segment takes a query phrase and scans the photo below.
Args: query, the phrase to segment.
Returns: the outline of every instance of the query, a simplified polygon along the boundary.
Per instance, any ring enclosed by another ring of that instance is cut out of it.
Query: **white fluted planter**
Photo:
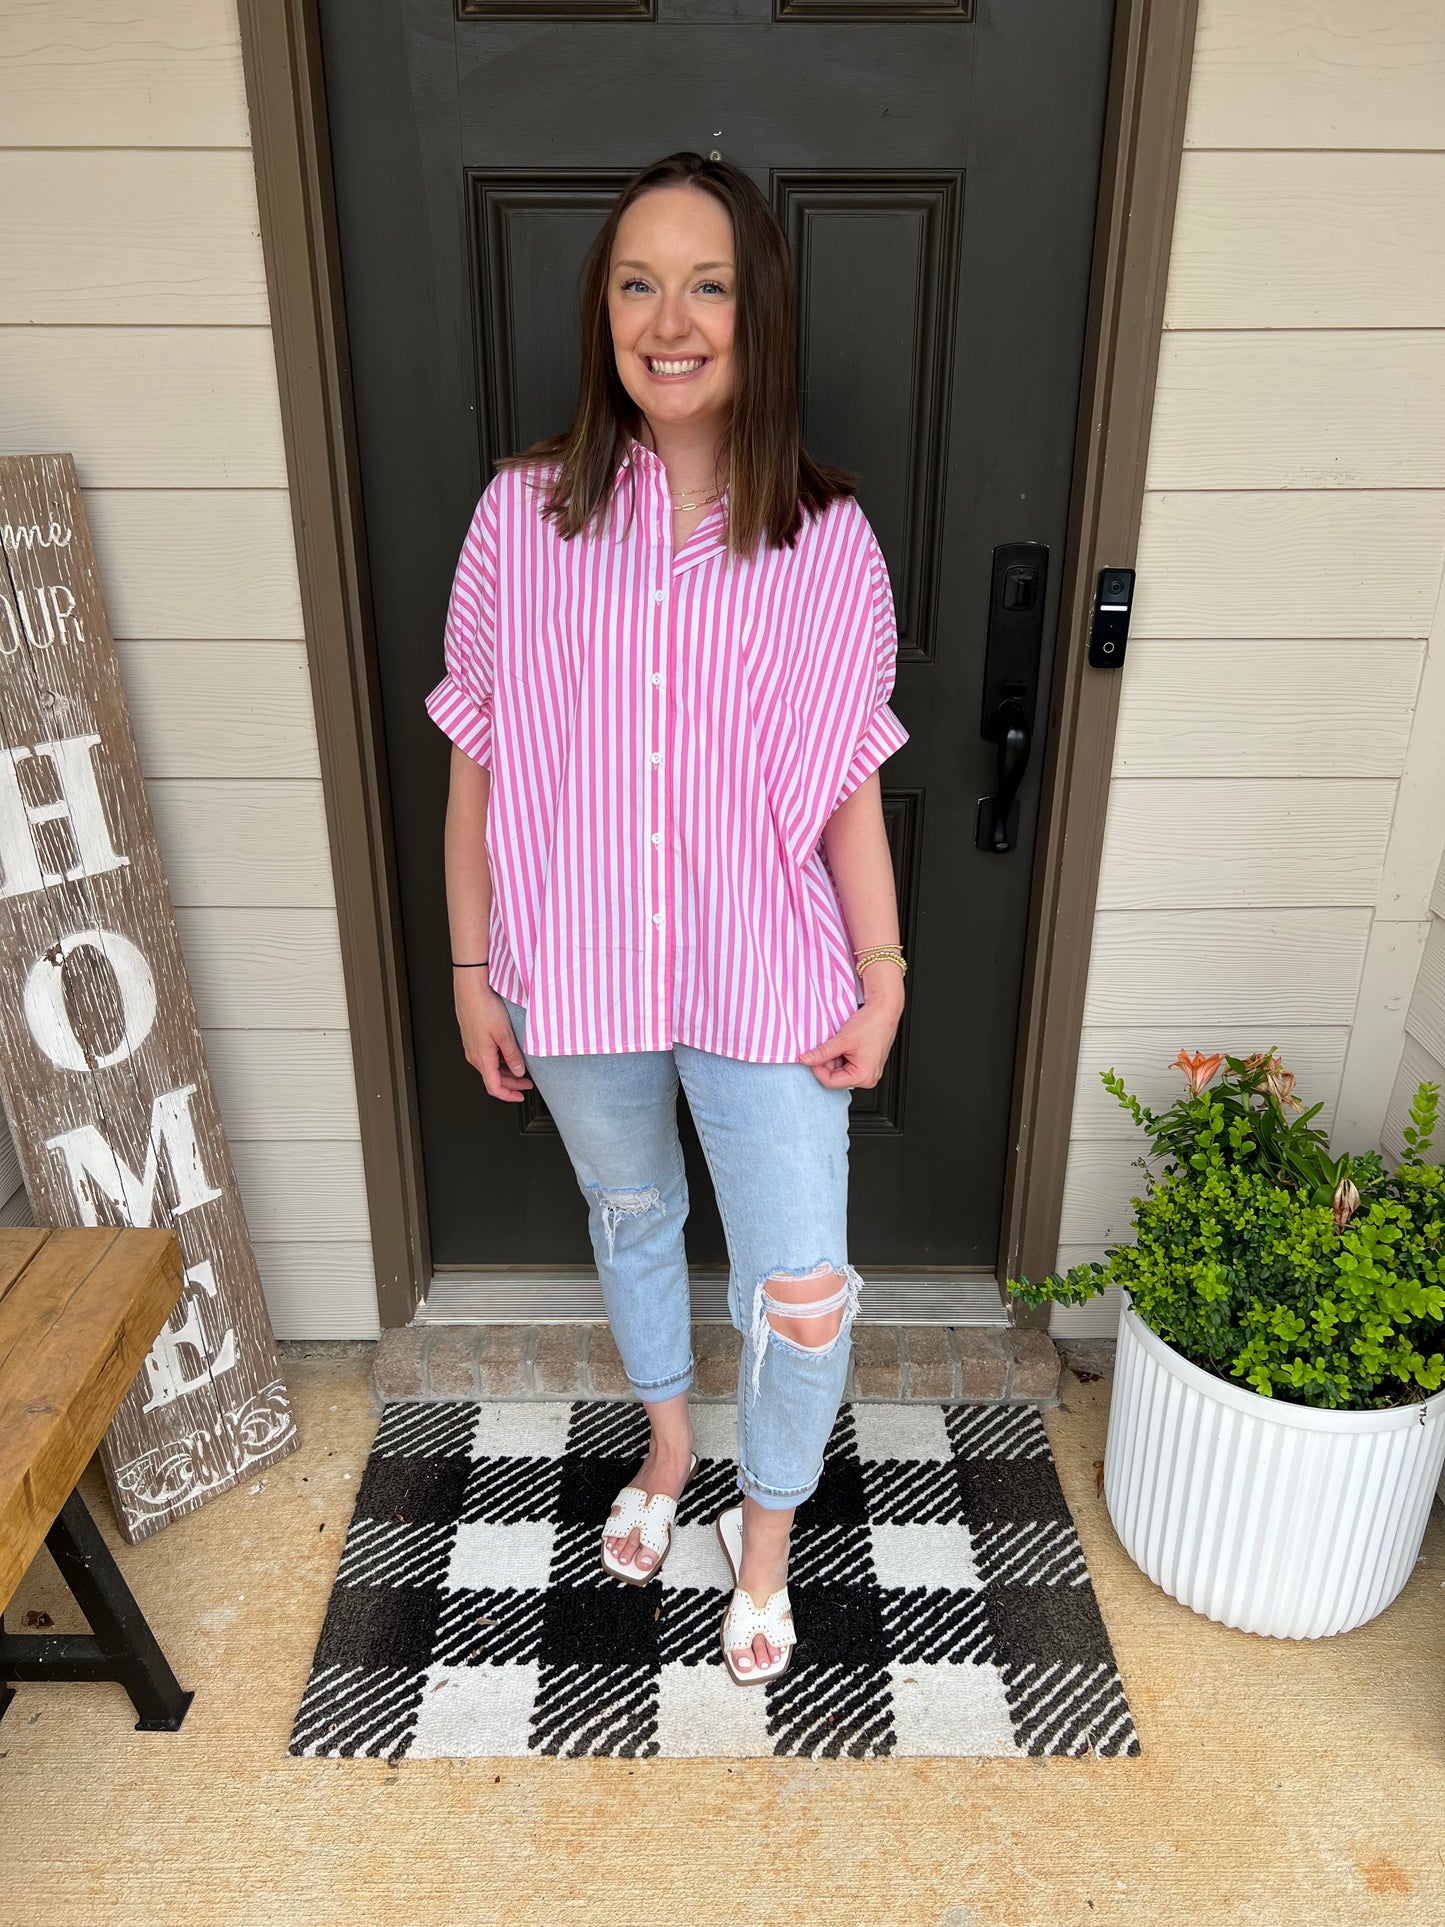
[[[1331,1412],[1271,1400],[1196,1367],[1147,1329],[1124,1293],[1104,1467],[1106,1504],[1120,1540],[1140,1568],[1172,1597],[1224,1625],[1276,1637],[1311,1638],[1346,1632],[1379,1614],[1399,1593],[1414,1567],[1445,1458],[1445,1394],[1389,1411]]]

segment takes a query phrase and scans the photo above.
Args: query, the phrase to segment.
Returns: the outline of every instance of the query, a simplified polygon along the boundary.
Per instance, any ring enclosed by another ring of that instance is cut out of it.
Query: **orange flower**
[[[1222,1054],[1205,1055],[1198,1052],[1191,1058],[1182,1047],[1177,1058],[1172,1066],[1183,1070],[1188,1080],[1192,1097],[1199,1095],[1214,1077],[1223,1061]]]

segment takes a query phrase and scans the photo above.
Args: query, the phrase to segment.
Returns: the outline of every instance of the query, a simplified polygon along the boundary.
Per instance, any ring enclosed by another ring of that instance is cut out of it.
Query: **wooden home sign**
[[[133,1544],[296,1448],[297,1438],[205,1055],[71,456],[0,457],[0,1084],[32,1210],[38,1225],[168,1226],[176,1231],[184,1268],[184,1292],[108,1430],[100,1449],[118,1521]]]

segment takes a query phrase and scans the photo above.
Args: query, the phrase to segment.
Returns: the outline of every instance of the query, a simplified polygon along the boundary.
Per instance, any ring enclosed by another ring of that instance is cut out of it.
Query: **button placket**
[[[671,949],[668,929],[669,899],[665,833],[667,825],[668,792],[664,756],[666,746],[668,645],[671,637],[671,602],[665,585],[671,577],[671,507],[661,476],[654,482],[656,508],[663,539],[651,551],[661,579],[653,588],[654,621],[652,628],[652,648],[644,710],[647,720],[650,821],[652,926],[662,937],[657,947],[654,983],[657,1040],[662,1048],[671,1043],[669,986]]]

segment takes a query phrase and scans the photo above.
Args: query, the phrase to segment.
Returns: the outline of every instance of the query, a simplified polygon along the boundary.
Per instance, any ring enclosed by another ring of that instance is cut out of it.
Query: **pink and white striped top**
[[[526,1007],[528,1050],[544,1055],[669,1049],[675,1041],[747,1061],[786,1062],[825,1040],[859,1005],[862,984],[819,837],[829,814],[909,737],[890,707],[898,640],[889,577],[875,534],[854,498],[841,498],[805,523],[792,550],[760,545],[752,560],[728,559],[724,543],[725,495],[674,553],[667,474],[659,455],[632,438],[604,528],[565,541],[538,511],[549,466],[498,471],[481,496],[458,561],[444,633],[445,676],[426,698],[427,714],[492,777],[485,835],[493,886],[489,947],[491,986]]]

